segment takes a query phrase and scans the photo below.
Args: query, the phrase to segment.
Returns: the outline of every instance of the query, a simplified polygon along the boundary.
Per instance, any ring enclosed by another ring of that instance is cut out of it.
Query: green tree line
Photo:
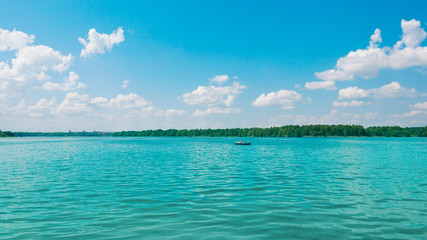
[[[171,129],[165,130],[159,129],[155,130],[127,131],[116,132],[112,135],[115,136],[150,137],[148,136],[159,137],[178,137],[182,136],[189,137],[317,137],[340,136],[371,137],[375,136],[394,137],[410,137],[414,136],[423,137],[427,137],[427,127],[408,127],[404,128],[397,126],[391,126],[371,127],[365,128],[360,125],[305,125],[301,126],[297,125],[286,125],[288,126],[264,128],[239,128],[217,129],[181,129],[183,130]]]
[[[8,131],[1,131],[0,129],[0,137],[13,137],[14,135],[12,132]]]
[[[264,128],[239,128],[217,129],[172,129],[164,130],[160,129],[154,130],[130,131],[124,131],[112,133],[108,132],[84,132],[22,132],[0,131],[0,137],[70,137],[84,136],[88,137],[93,136],[109,136],[152,137],[320,137],[337,136],[372,137],[376,136],[391,137],[427,137],[427,127],[407,127],[403,128],[398,126],[382,126],[365,128],[359,125],[305,125],[301,126],[297,125],[286,125],[288,126]]]

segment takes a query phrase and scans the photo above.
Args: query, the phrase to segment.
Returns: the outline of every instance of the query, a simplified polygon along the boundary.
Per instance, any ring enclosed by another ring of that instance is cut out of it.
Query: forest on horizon
[[[281,127],[259,128],[240,128],[218,129],[185,129],[181,130],[173,129],[164,130],[160,129],[156,130],[128,131],[115,132],[112,136],[155,137],[240,137],[318,137],[339,136],[372,137],[376,136],[389,137],[427,137],[427,127],[408,127],[404,128],[397,126],[370,127],[366,128],[360,125],[305,125],[301,126],[297,125],[287,125]]]
[[[117,137],[327,137],[331,136],[344,137],[427,137],[427,126],[423,127],[407,127],[403,128],[398,126],[385,126],[369,127],[365,128],[360,125],[285,125],[287,126],[264,128],[237,128],[215,129],[169,129],[165,130],[161,129],[153,130],[129,131],[111,132],[102,132],[98,131],[88,132],[84,131],[80,132],[22,132],[0,131],[0,137],[75,137],[79,136],[90,137],[110,136]]]

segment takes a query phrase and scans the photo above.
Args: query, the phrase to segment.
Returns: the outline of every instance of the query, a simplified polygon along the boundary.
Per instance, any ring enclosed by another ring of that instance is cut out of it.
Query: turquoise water
[[[9,138],[0,140],[0,239],[426,239],[427,232],[427,138],[253,138],[243,139],[253,142],[251,146],[233,146],[234,138]]]

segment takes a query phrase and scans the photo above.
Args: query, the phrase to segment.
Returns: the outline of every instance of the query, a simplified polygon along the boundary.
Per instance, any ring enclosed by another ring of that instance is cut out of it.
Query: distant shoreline
[[[260,128],[238,128],[216,129],[170,129],[164,130],[160,129],[154,130],[129,131],[111,132],[104,132],[98,131],[88,132],[84,131],[80,132],[22,132],[0,131],[0,137],[427,137],[427,126],[423,127],[407,127],[403,128],[398,126],[387,126],[369,127],[365,128],[360,125],[288,125],[280,127]]]

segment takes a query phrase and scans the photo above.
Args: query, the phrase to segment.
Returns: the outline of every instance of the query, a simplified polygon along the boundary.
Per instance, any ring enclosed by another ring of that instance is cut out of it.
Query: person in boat
[[[237,143],[242,144],[244,142],[241,140]]]

